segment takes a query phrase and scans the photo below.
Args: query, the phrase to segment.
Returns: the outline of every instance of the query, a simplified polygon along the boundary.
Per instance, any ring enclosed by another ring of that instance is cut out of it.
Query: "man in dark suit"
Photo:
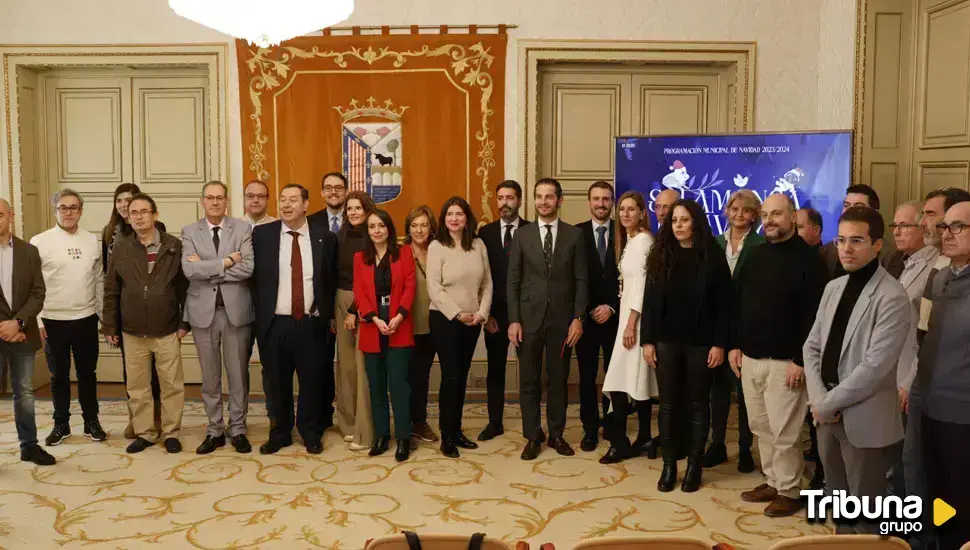
[[[508,332],[507,283],[508,259],[514,236],[519,228],[531,223],[519,216],[522,194],[521,186],[513,180],[505,180],[496,187],[496,198],[500,219],[485,225],[478,233],[487,248],[493,289],[492,305],[490,315],[485,327],[485,341],[487,352],[487,395],[489,423],[478,436],[478,441],[487,441],[504,433],[503,421],[505,397],[506,369],[509,345]]]
[[[287,184],[281,191],[279,199],[280,221],[258,226],[253,231],[254,267],[254,295],[257,337],[263,369],[263,383],[270,426],[269,440],[260,447],[260,454],[272,454],[291,444],[291,433],[294,423],[293,400],[293,373],[299,377],[300,388],[296,425],[308,452],[315,455],[323,451],[322,439],[325,428],[325,395],[333,393],[333,369],[320,369],[319,358],[324,352],[324,341],[320,337],[329,325],[332,316],[336,284],[336,238],[324,225],[307,223],[306,213],[309,203],[309,191],[297,184]]]
[[[857,184],[847,187],[846,194],[843,204],[842,214],[851,207],[858,206],[866,206],[878,211],[880,208],[880,199],[877,193],[872,187],[862,184]],[[820,252],[829,273],[830,280],[846,274],[840,262],[837,249],[834,240],[821,247]]]
[[[544,352],[548,379],[547,418],[549,433],[549,446],[565,457],[575,453],[562,437],[565,426],[568,371],[572,349],[582,335],[588,292],[588,268],[581,230],[559,220],[559,210],[563,200],[561,183],[551,178],[543,178],[536,182],[534,194],[538,222],[521,228],[514,237],[509,257],[508,286],[509,339],[518,349],[520,373],[520,400],[522,409],[523,433],[528,442],[521,455],[522,460],[534,460],[540,452],[540,445],[545,438],[541,430],[540,409],[542,374],[541,360]]]
[[[601,401],[604,418],[608,413],[609,399],[596,390],[600,359],[599,354],[602,348],[604,372],[608,366],[611,358],[618,327],[617,312],[619,308],[618,270],[614,244],[614,225],[611,219],[614,200],[614,187],[605,181],[596,181],[589,187],[587,195],[592,218],[577,225],[584,237],[589,281],[589,299],[582,337],[576,346],[580,378],[580,416],[584,431],[581,448],[585,452],[595,451],[598,443],[597,432],[601,422],[598,409]]]
[[[40,447],[37,441],[33,388],[34,355],[41,346],[37,317],[43,308],[46,292],[39,253],[37,248],[12,235],[10,227],[13,219],[11,205],[5,200],[0,198],[0,369],[9,364],[14,396],[14,418],[21,451],[21,460],[41,465],[53,465],[57,461]]]

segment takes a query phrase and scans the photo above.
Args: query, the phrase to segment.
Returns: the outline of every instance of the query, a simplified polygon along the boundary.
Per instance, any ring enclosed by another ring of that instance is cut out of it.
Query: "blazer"
[[[765,238],[759,234],[752,228],[746,235],[742,242],[742,248],[736,265],[733,274],[737,274],[742,266],[750,255],[751,251],[754,247],[766,243]],[[727,237],[727,232],[715,237],[715,240],[722,250],[726,255]]]
[[[498,323],[503,326],[508,324],[507,288],[509,256],[504,250],[501,220],[497,220],[484,225],[477,235],[484,243],[487,250],[493,288],[490,316],[495,318]],[[513,234],[513,238],[525,226],[532,222],[519,217],[518,227]]]
[[[37,317],[43,308],[46,292],[46,287],[43,279],[42,266],[38,249],[34,246],[12,235],[12,255],[13,259],[12,286],[12,296],[5,296],[0,288],[0,322],[19,319],[25,323],[26,342],[6,345],[15,353],[32,353],[40,349],[41,345],[37,321]]]
[[[588,269],[589,287],[589,295],[587,311],[591,311],[600,305],[607,305],[613,309],[614,313],[619,313],[619,274],[614,242],[616,222],[613,220],[609,220],[606,238],[606,263],[600,264],[596,241],[592,226],[592,220],[588,220],[577,225],[582,232],[584,239]]]
[[[516,231],[510,250],[507,289],[507,303],[510,323],[520,323],[525,332],[537,332],[549,323],[566,328],[573,319],[584,318],[588,299],[588,268],[586,256],[586,248],[582,239],[581,230],[559,219],[551,268],[547,271],[541,244],[539,223],[528,224]],[[545,318],[548,310],[551,318]]]
[[[415,269],[413,255],[410,246],[400,246],[398,259],[390,261],[391,275],[391,289],[389,310],[392,316],[400,312],[405,317],[396,332],[389,337],[388,342],[389,347],[398,348],[414,346],[412,317],[410,313],[415,298]],[[375,324],[367,320],[378,312],[375,284],[375,265],[367,265],[364,261],[364,254],[361,250],[354,255],[354,295],[362,321],[359,326],[358,350],[365,353],[380,353],[380,333]]]
[[[275,315],[279,285],[279,255],[281,239],[282,220],[257,226],[253,229],[252,236],[254,263],[252,283],[256,325],[256,336],[262,339],[267,337]],[[333,317],[336,286],[336,257],[337,247],[336,238],[327,228],[320,225],[308,223],[314,271],[313,282],[315,303],[310,307],[318,314],[323,326],[328,327],[330,321]]]
[[[829,275],[830,280],[845,274],[844,270],[842,269],[835,242],[834,240],[821,246],[820,253]]]
[[[215,312],[217,290],[221,290],[226,314],[230,323],[237,328],[254,322],[255,316],[248,279],[252,276],[254,263],[252,241],[252,227],[250,223],[226,216],[221,224],[225,227],[220,233],[219,250],[215,250],[211,231],[205,218],[182,229],[182,269],[189,282],[186,301],[184,320],[194,327],[206,328],[211,325]],[[240,252],[242,259],[227,270],[222,261],[233,252]],[[190,262],[186,259],[193,254],[200,256],[200,261]]]
[[[904,437],[897,391],[897,364],[910,333],[915,333],[915,314],[904,289],[884,268],[879,267],[860,295],[849,319],[844,336],[838,369],[840,384],[828,391],[821,378],[821,360],[837,307],[847,284],[848,276],[838,277],[826,286],[814,324],[803,347],[806,381],[810,404],[817,409],[824,420],[832,419],[836,413],[841,412],[846,434],[851,445],[862,448],[881,448],[897,442]]]

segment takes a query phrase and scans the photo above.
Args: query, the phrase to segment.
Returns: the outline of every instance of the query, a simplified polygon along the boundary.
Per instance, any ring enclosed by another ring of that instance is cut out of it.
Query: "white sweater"
[[[38,248],[42,266],[43,277],[46,287],[46,295],[43,309],[38,317],[38,324],[43,327],[43,319],[56,320],[79,320],[101,312],[103,293],[103,270],[100,245],[96,236],[92,233],[79,228],[73,235],[56,226],[33,237],[29,242]]]

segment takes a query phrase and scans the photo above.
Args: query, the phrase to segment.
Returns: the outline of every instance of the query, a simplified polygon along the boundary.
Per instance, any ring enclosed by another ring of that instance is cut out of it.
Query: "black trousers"
[[[508,336],[508,320],[496,318],[498,329],[494,334],[484,330],[484,336],[487,354],[487,371],[486,375],[487,397],[487,405],[489,424],[498,427],[503,427],[503,422],[506,386],[506,373],[508,353],[510,342]]]
[[[259,340],[262,368],[263,383],[270,426],[270,441],[287,444],[291,442],[291,434],[294,424],[293,380],[295,372],[300,385],[295,422],[297,429],[305,443],[320,442],[326,427],[324,395],[332,395],[334,382],[334,369],[321,369],[319,358],[322,354],[324,343],[319,336],[325,327],[319,317],[305,316],[299,321],[290,316],[276,315],[265,338]]]
[[[520,400],[522,412],[523,434],[526,439],[536,442],[540,437],[541,430],[540,407],[542,388],[542,358],[545,353],[545,364],[548,381],[547,420],[550,438],[562,437],[566,421],[567,385],[572,348],[563,346],[568,332],[569,320],[564,320],[558,323],[550,323],[548,311],[545,324],[532,332],[524,332],[518,349],[520,376]]]
[[[415,334],[414,339],[414,345],[409,356],[408,377],[410,388],[410,419],[412,423],[427,422],[427,408],[430,378],[430,374],[435,354],[435,349],[431,334]]]
[[[741,380],[734,373],[729,364],[726,362],[713,369],[710,396],[711,432],[711,443],[716,446],[725,444],[728,417],[730,410],[730,397],[732,390],[736,391],[739,415],[738,423],[739,437],[739,448],[744,449],[750,449],[753,443],[753,435],[749,427]]]
[[[47,332],[46,350],[51,376],[51,386],[54,409],[53,417],[55,425],[69,423],[70,415],[71,391],[70,377],[71,359],[73,354],[78,387],[78,398],[85,423],[98,420],[99,408],[97,397],[97,380],[96,373],[99,349],[98,318],[96,314],[79,320],[58,320],[44,319],[44,325]]]
[[[432,338],[438,355],[441,368],[441,384],[439,392],[439,405],[440,409],[439,426],[443,437],[455,437],[462,430],[462,417],[467,385],[467,379],[475,349],[481,330],[481,326],[468,326],[456,320],[449,320],[437,310],[431,310],[429,318]]]
[[[599,368],[599,351],[603,350],[603,366],[605,371],[609,364],[612,354],[618,328],[618,317],[614,314],[605,324],[596,323],[592,318],[588,316],[584,323],[582,336],[575,346],[580,378],[579,392],[580,402],[580,417],[584,431],[588,435],[596,435],[600,424],[599,406],[602,406],[602,413],[605,418],[609,409],[609,398],[597,389],[596,381]]]
[[[943,422],[930,418],[924,414],[922,418],[921,433],[923,457],[923,466],[926,473],[928,500],[924,500],[924,507],[929,506],[935,498],[940,498],[957,510],[957,515],[939,527],[935,528],[940,550],[956,550],[970,540],[970,517],[965,513],[961,514],[961,510],[970,510],[970,469],[966,468],[970,460],[970,445],[965,444],[970,438],[970,425]]]
[[[331,376],[329,386],[325,377],[321,378],[322,387],[321,388],[321,394],[324,405],[323,420],[324,430],[333,425],[335,394],[335,385],[333,376]],[[336,345],[336,336],[335,332],[331,331],[329,326],[324,326],[322,334],[323,345],[322,354],[322,368],[329,371],[333,374],[335,366],[334,362]],[[250,357],[251,353],[252,348],[250,348]]]
[[[658,364],[656,373],[659,389],[660,406],[658,416],[664,459],[664,463],[675,463],[677,458],[676,429],[673,418],[677,401],[685,394],[688,403],[689,433],[688,460],[698,463],[702,455],[707,438],[710,417],[709,404],[709,396],[712,372],[707,366],[707,359],[711,346],[698,346],[668,343],[660,343],[656,345]]]

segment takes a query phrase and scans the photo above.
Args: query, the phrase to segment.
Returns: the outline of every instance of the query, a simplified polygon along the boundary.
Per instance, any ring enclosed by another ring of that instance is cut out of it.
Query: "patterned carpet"
[[[436,445],[422,444],[407,463],[395,463],[392,452],[375,459],[348,450],[337,432],[326,433],[324,454],[311,457],[298,442],[274,456],[238,455],[229,446],[202,458],[193,453],[204,434],[205,416],[200,402],[187,402],[182,437],[186,452],[168,456],[159,445],[133,457],[124,453],[127,442],[121,438],[126,419],[122,401],[102,401],[101,420],[111,437],[106,443],[94,443],[81,436],[80,415],[75,403],[73,437],[51,451],[58,459],[58,466],[42,468],[20,462],[10,399],[0,401],[0,548],[79,548],[108,549],[149,548],[302,548],[361,549],[368,538],[407,529],[428,532],[469,533],[481,531],[509,542],[526,540],[534,547],[552,541],[561,550],[586,537],[674,533],[731,544],[738,548],[766,548],[779,539],[829,531],[825,526],[810,525],[801,517],[771,520],[762,514],[763,505],[742,502],[738,493],[762,482],[759,474],[740,475],[732,462],[705,472],[703,489],[693,494],[656,492],[661,461],[638,458],[607,467],[596,463],[608,446],[602,442],[596,453],[578,452],[581,430],[576,406],[571,407],[567,440],[576,447],[577,456],[564,459],[546,447],[536,462],[519,461],[522,442],[518,406],[507,407],[506,434],[455,460],[441,457]],[[256,402],[250,412],[250,437],[256,446],[265,440],[269,428],[262,403]],[[465,413],[465,432],[473,438],[486,422],[485,406],[469,405]],[[38,428],[42,439],[51,427],[51,401],[37,402]],[[736,454],[736,444],[729,444],[729,454]]]

